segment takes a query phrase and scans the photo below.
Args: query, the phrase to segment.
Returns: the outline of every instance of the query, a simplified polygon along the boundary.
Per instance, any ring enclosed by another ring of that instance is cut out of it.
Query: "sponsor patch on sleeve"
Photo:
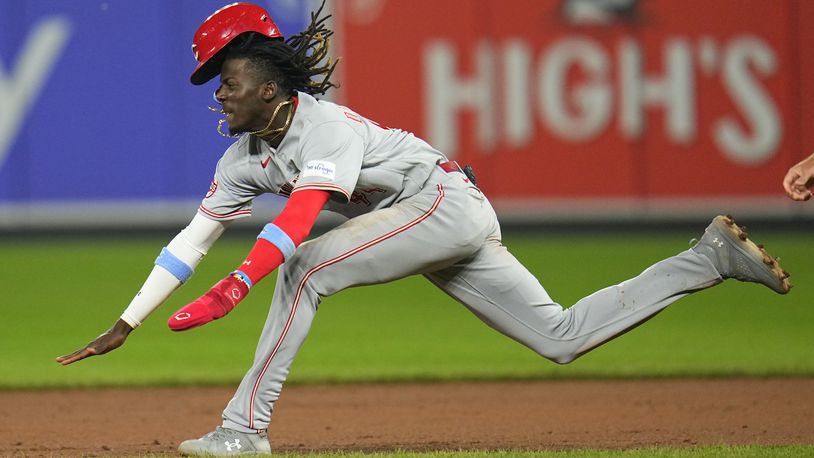
[[[336,165],[332,162],[320,160],[314,160],[306,163],[303,170],[302,169],[301,177],[311,177],[311,176],[323,178],[331,180],[335,180],[336,174]]]

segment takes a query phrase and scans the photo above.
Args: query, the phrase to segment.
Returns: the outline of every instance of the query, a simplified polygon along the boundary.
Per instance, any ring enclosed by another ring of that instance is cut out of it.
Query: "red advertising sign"
[[[806,18],[814,18],[813,2],[749,0],[664,0],[601,2],[578,0],[526,0],[412,1],[351,0],[336,2],[338,48],[335,54],[341,57],[342,101],[369,118],[414,132],[456,160],[474,165],[488,194],[497,199],[534,200],[582,198],[652,200],[778,196],[784,171],[814,147],[814,135],[803,129],[814,109],[814,63],[801,44],[814,42],[814,33],[802,25]]]

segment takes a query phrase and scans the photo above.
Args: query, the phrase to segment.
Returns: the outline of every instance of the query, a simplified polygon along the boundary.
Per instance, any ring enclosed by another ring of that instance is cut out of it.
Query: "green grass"
[[[774,253],[783,255],[783,266],[793,273],[794,291],[781,297],[759,286],[732,281],[677,302],[649,323],[565,366],[557,366],[482,324],[473,315],[418,276],[390,284],[347,290],[323,301],[307,341],[292,369],[291,383],[375,381],[543,378],[814,375],[814,334],[809,326],[814,320],[811,260],[814,256],[812,237],[804,233],[770,232],[756,235]],[[0,272],[3,283],[0,382],[1,388],[155,384],[212,384],[237,382],[250,364],[275,284],[271,277],[256,287],[251,296],[225,319],[186,333],[170,333],[165,320],[175,310],[194,299],[241,261],[253,242],[253,237],[227,238],[218,243],[198,269],[195,276],[134,333],[123,348],[64,368],[54,363],[54,357],[75,350],[113,324],[140,286],[160,249],[171,236],[156,238],[79,240],[0,239]],[[686,248],[691,235],[671,233],[583,235],[508,236],[505,244],[538,277],[554,299],[567,306],[589,293],[637,274],[649,264]]]

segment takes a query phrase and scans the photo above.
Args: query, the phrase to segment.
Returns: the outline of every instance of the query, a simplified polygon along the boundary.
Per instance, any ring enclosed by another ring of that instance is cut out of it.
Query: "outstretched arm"
[[[255,244],[243,263],[199,298],[180,309],[168,319],[168,326],[175,331],[181,331],[197,327],[225,316],[246,296],[251,288],[285,261],[306,238],[313,226],[320,211],[324,206],[330,196],[330,192],[322,190],[301,190],[293,193],[280,215],[264,227]]]
[[[57,362],[63,365],[67,365],[85,358],[92,356],[104,354],[121,346],[124,342],[129,334],[133,329],[128,323],[120,318],[110,329],[89,343],[84,347],[72,353],[56,358]]]
[[[146,319],[148,315],[162,303],[182,284],[191,276],[194,269],[209,249],[225,230],[226,223],[211,220],[198,214],[193,219],[188,226],[177,235],[162,251],[156,260],[156,264],[143,285],[117,322],[108,330],[82,348],[69,354],[58,357],[56,361],[64,366],[91,356],[104,354],[123,345],[128,335]]]
[[[804,201],[809,200],[812,196],[811,188],[814,187],[814,153],[812,155],[790,168],[784,178],[783,182],[783,186],[788,197],[797,201]]]

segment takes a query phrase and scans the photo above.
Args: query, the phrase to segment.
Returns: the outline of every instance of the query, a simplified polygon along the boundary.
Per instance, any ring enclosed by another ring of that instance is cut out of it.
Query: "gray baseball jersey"
[[[249,216],[253,198],[265,192],[285,196],[302,189],[320,189],[330,191],[333,195],[325,209],[351,218],[387,206],[419,192],[434,165],[446,160],[444,155],[410,133],[401,130],[384,128],[347,108],[329,102],[319,101],[307,94],[298,93],[296,111],[286,135],[276,150],[253,135],[244,135],[228,149],[218,164],[210,190],[200,207],[200,212],[213,219],[225,220]]]
[[[226,151],[218,166],[212,186],[199,211],[211,218],[223,220],[249,215],[253,198],[264,191],[284,195],[303,189],[326,189],[333,194],[328,208],[350,217],[345,223],[299,246],[280,268],[269,314],[251,367],[223,413],[223,426],[246,432],[266,429],[295,355],[305,339],[321,299],[351,286],[383,283],[419,273],[475,313],[484,322],[549,359],[563,364],[632,328],[687,294],[720,283],[721,277],[707,258],[689,249],[652,266],[636,277],[592,294],[566,309],[554,302],[538,280],[503,247],[496,215],[484,194],[459,171],[436,165],[446,160],[442,154],[409,133],[381,127],[346,108],[301,94],[290,129],[276,151],[247,134]]]

